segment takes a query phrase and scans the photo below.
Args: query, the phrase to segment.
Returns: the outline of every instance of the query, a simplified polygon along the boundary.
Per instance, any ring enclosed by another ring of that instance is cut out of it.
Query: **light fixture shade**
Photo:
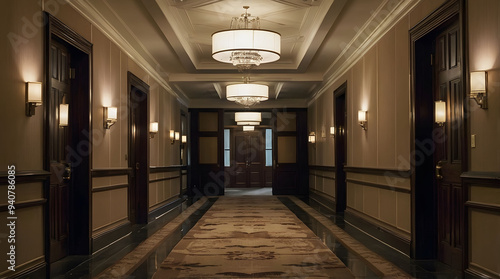
[[[42,102],[42,83],[40,82],[28,82],[27,85],[27,102],[39,104],[43,103]]]
[[[446,102],[442,101],[436,101],[435,104],[435,122],[441,124],[446,122]]]
[[[186,135],[182,135],[181,140],[182,143],[187,143],[187,136]]]
[[[239,123],[240,122],[261,122],[261,113],[259,112],[236,112],[235,115],[235,121]]]
[[[473,93],[482,93],[486,92],[486,72],[482,71],[478,71],[480,72],[471,72],[470,75],[470,85],[471,89],[470,92]]]
[[[316,139],[315,133],[313,132],[312,131],[308,137],[308,141],[311,143],[315,143]]]
[[[365,122],[366,120],[366,111],[360,110],[358,112],[358,121],[361,122]]]
[[[246,106],[250,106],[260,102],[268,100],[269,89],[267,85],[256,84],[250,83],[245,83],[241,84],[237,84],[229,85],[226,88],[226,98],[230,101],[234,101],[238,103]]]
[[[333,127],[330,127],[330,133],[331,135],[335,135],[335,127],[331,126]]]
[[[216,60],[225,63],[231,63],[236,66],[239,63],[247,63],[255,64],[257,67],[261,63],[269,63],[279,60],[281,47],[281,36],[279,33],[272,31],[260,29],[234,29],[232,30],[224,30],[217,32],[212,35],[212,57]],[[253,61],[235,61],[235,57],[239,54],[248,55],[249,53],[257,56],[257,59],[250,59]]]
[[[254,126],[243,126],[243,131],[254,131]]]
[[[178,141],[180,140],[180,133],[179,132],[175,132],[175,140]]]
[[[59,107],[59,126],[63,127],[68,126],[69,116],[69,105],[67,104],[60,104]]]
[[[237,122],[237,125],[242,126],[248,125],[252,126],[256,126],[260,125],[260,122]]]
[[[106,111],[107,111],[106,119],[109,120],[117,120],[117,108],[115,107],[107,107]]]
[[[173,140],[175,139],[175,131],[174,130],[170,130],[169,135],[170,139]]]
[[[151,122],[150,125],[150,132],[153,133],[157,133],[159,129],[159,123],[157,122]]]

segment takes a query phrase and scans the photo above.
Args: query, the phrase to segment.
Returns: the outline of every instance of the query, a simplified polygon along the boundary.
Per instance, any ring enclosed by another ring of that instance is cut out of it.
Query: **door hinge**
[[[75,79],[76,73],[75,68],[70,68],[69,71],[69,78],[71,79]]]

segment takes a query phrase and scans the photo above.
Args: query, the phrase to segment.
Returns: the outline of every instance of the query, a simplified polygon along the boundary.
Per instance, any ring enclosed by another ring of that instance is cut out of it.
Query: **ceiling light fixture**
[[[268,100],[269,90],[267,85],[248,83],[248,78],[245,78],[245,83],[241,84],[235,84],[226,86],[226,97],[228,101],[233,101],[246,107],[249,107],[259,103],[259,102]]]
[[[255,126],[259,125],[262,120],[261,117],[261,113],[259,112],[236,112],[235,115],[235,120],[237,123],[237,125],[246,125]]]
[[[260,19],[257,17],[253,17],[248,12],[249,6],[243,6],[246,12],[239,17],[233,17],[231,21],[230,29],[216,32],[212,35],[212,56],[215,60],[226,63],[231,63],[241,71],[249,69],[262,63],[268,63],[276,61],[280,58],[281,40],[281,35],[273,31],[260,29]]]

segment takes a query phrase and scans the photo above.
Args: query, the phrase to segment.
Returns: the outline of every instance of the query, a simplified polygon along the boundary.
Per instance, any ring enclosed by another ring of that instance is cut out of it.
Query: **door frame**
[[[346,163],[347,159],[347,113],[347,81],[346,81],[334,91],[334,123],[336,132],[335,133],[334,151],[335,153],[335,177],[336,205],[335,205],[337,213],[345,211],[347,203],[347,192],[346,173],[343,165],[339,165],[340,160],[339,155],[339,151],[343,151],[344,160]],[[338,118],[337,111],[337,105],[338,99],[343,96],[344,98],[344,114],[341,119]],[[339,129],[339,124],[342,121],[345,129],[340,136]],[[343,138],[343,146],[341,146],[338,140],[339,136]]]
[[[129,156],[128,160],[131,171],[131,175],[129,175],[128,205],[129,209],[129,219],[132,224],[145,224],[148,222],[149,206],[149,194],[150,152],[149,129],[150,114],[149,93],[149,85],[136,76],[132,72],[127,72],[127,87],[128,109],[129,120],[128,129],[128,136]],[[135,144],[138,138],[132,134],[133,125],[135,122],[132,111],[135,107],[132,101],[132,94],[133,90],[137,90],[145,94],[145,100],[140,100],[139,104],[141,110],[145,110],[146,118],[146,125],[143,126],[139,125],[139,137],[141,137],[141,141],[146,142],[146,150],[135,150]],[[140,169],[139,179],[141,183],[137,183],[135,163],[139,163]],[[145,185],[142,189],[138,184]]]
[[[90,163],[92,159],[91,118],[91,107],[92,101],[91,97],[92,79],[92,44],[59,20],[45,11],[44,16],[46,26],[44,40],[44,89],[45,103],[48,104],[51,97],[51,91],[52,85],[50,72],[51,68],[50,59],[50,47],[54,38],[63,42],[82,53],[77,66],[81,68],[81,75],[76,75],[72,82],[73,86],[80,94],[73,94],[73,103],[78,103],[79,112],[70,114],[80,116],[76,119],[72,118],[75,131],[72,135],[71,145],[76,154],[71,154],[80,163],[72,169],[72,180],[70,185],[68,221],[69,227],[69,255],[89,255],[91,251],[91,184]],[[50,173],[49,140],[50,142],[49,106],[45,104],[44,117],[44,169]],[[48,203],[44,210],[45,222],[45,261],[50,264],[50,215]],[[44,195],[48,200],[49,194],[49,181],[44,182]],[[47,271],[50,275],[50,265]]]
[[[434,183],[434,165],[433,150],[422,139],[428,139],[432,132],[434,120],[433,109],[433,93],[433,85],[419,81],[425,79],[434,80],[431,63],[427,66],[417,61],[431,61],[425,57],[420,57],[426,54],[425,48],[432,44],[432,39],[437,31],[448,25],[452,21],[458,20],[461,49],[461,76],[463,92],[468,96],[468,81],[467,76],[468,70],[466,20],[466,0],[453,0],[445,3],[410,30],[410,60],[411,82],[410,90],[411,112],[410,158],[411,170],[411,222],[412,228],[411,257],[417,259],[436,259],[438,246],[437,201],[437,194]],[[467,171],[469,163],[467,148],[469,131],[467,117],[463,118],[463,129],[462,172]],[[467,259],[467,235],[464,234],[463,260]],[[467,102],[464,102],[464,111],[466,116],[468,109]],[[428,99],[420,100],[426,94],[430,94]],[[461,229],[465,232],[466,222]],[[461,210],[464,210],[464,205],[461,205]]]

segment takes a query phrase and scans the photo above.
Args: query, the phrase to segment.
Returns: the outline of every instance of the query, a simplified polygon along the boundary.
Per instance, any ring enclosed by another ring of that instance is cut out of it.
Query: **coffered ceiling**
[[[69,2],[115,41],[155,78],[184,103],[192,107],[241,107],[225,99],[225,87],[229,84],[241,82],[244,75],[249,75],[251,82],[266,84],[270,87],[269,100],[256,106],[262,107],[305,106],[312,97],[323,92],[334,79],[339,77],[356,58],[419,0],[99,0],[74,0]],[[249,13],[260,18],[261,28],[275,31],[281,34],[281,58],[277,62],[260,65],[246,73],[239,73],[234,66],[216,61],[211,56],[211,35],[219,30],[228,29],[232,18],[240,16],[244,11],[243,6],[250,6]]]

